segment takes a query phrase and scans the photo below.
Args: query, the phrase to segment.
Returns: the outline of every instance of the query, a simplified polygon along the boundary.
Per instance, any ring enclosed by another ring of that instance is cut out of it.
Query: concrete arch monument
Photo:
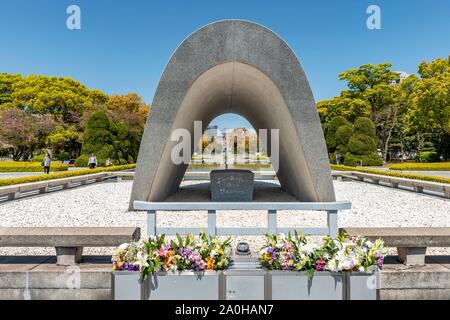
[[[157,88],[141,144],[130,202],[130,209],[134,200],[151,201],[162,201],[177,191],[188,165],[175,165],[171,160],[171,151],[176,142],[170,140],[172,131],[182,127],[193,133],[194,121],[201,120],[205,125],[222,113],[236,113],[246,118],[256,129],[279,129],[279,169],[277,173],[282,189],[302,202],[335,201],[326,146],[317,110],[307,78],[295,54],[281,38],[269,29],[251,22],[236,20],[225,20],[206,25],[192,34],[181,43],[166,66]]]

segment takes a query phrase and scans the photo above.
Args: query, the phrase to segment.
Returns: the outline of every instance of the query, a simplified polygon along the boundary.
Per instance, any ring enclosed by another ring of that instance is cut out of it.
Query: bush
[[[391,170],[418,171],[450,171],[450,162],[439,162],[435,163],[407,163],[391,165],[389,168]]]
[[[337,147],[338,149],[341,145],[341,149],[343,146],[346,150],[350,139],[354,133],[353,127],[350,125],[344,125],[339,128],[336,132],[336,139]]]
[[[61,161],[66,161],[70,160],[70,156],[67,152],[61,151],[60,153],[56,155],[57,159]]]
[[[87,155],[80,155],[74,162],[74,166],[77,167],[86,167],[88,166],[88,162],[89,156]]]
[[[446,183],[450,184],[450,178],[447,178],[435,176],[431,176],[415,174],[402,173],[396,172],[392,172],[381,170],[361,168],[357,168],[348,166],[334,165],[332,163],[331,168],[332,170],[343,171],[354,171],[373,174],[388,176],[425,181],[429,181],[441,183]]]
[[[439,161],[439,158],[438,153],[431,151],[427,151],[423,152],[420,152],[419,155],[419,161],[423,163],[430,163]]]
[[[336,134],[338,130],[340,127],[350,125],[350,124],[345,118],[341,116],[337,116],[332,119],[328,125],[326,129],[325,138],[327,147],[330,153],[334,152],[337,146],[337,141]]]
[[[14,178],[8,178],[0,179],[0,186],[6,186],[18,184],[34,182],[43,181],[54,179],[66,178],[70,177],[79,176],[96,173],[103,172],[121,171],[123,170],[132,169],[136,167],[135,163],[129,165],[115,166],[98,168],[90,170],[78,170],[62,172],[56,172],[48,174],[36,175]]]
[[[266,170],[271,168],[271,164],[269,163],[253,163],[255,164],[249,163],[244,163],[240,164],[238,163],[236,164],[232,164],[228,166],[231,167],[238,169],[244,169],[257,171]]]
[[[376,151],[376,141],[370,136],[363,134],[359,133],[355,133],[349,140],[348,147],[348,151],[355,155],[368,155],[375,151]]]
[[[40,154],[40,155],[35,156],[30,160],[33,162],[37,162],[42,163],[43,160],[45,156],[44,154]]]
[[[368,118],[364,117],[360,117],[355,121],[354,126],[354,128],[355,132],[359,133],[375,138],[376,136],[376,131],[374,123]]]
[[[349,124],[350,125],[345,125],[340,127],[336,132],[336,141],[337,145],[336,148],[336,152],[338,152],[342,155],[345,155],[348,151],[348,147],[349,141],[353,134],[354,134],[353,127]],[[336,154],[334,154],[334,158],[332,159],[336,159]]]
[[[88,166],[88,162],[90,155],[83,154],[74,161],[74,166],[77,167],[86,167]],[[97,156],[97,165],[100,166],[104,166],[106,161],[106,158],[101,157]],[[128,162],[122,159],[121,158],[121,163],[118,163],[117,160],[112,160],[110,159],[113,164],[118,165],[126,164]]]
[[[41,162],[0,162],[0,172],[39,172],[43,171],[43,166],[42,168]],[[59,163],[51,162],[50,171],[67,171],[69,166]]]
[[[368,155],[355,155],[349,152],[345,154],[344,161],[344,165],[353,167],[362,165],[365,166],[381,166],[382,164],[382,160],[380,156],[376,153],[372,153]]]

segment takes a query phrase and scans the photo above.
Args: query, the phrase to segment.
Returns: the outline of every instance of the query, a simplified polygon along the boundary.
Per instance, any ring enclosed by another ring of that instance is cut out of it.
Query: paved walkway
[[[36,175],[43,174],[43,172],[0,172],[0,179],[5,178],[13,178],[20,177],[31,176]],[[70,167],[69,166],[68,171],[81,170],[87,169],[89,168]]]

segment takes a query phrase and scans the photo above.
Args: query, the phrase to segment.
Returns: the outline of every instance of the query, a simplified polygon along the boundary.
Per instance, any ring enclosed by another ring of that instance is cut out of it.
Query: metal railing
[[[149,236],[153,235],[162,234],[171,235],[192,233],[196,234],[203,230],[208,234],[215,235],[261,235],[268,233],[272,234],[293,232],[295,230],[310,235],[328,235],[333,238],[337,237],[338,233],[338,225],[337,216],[339,210],[347,210],[351,208],[351,201],[323,202],[156,202],[134,201],[133,206],[134,210],[142,210],[147,211],[147,232]],[[217,227],[216,222],[216,210],[267,210],[267,228],[261,227]],[[301,210],[326,211],[327,215],[327,227],[320,228],[314,227],[277,227],[277,210]],[[203,228],[175,227],[170,228],[157,226],[157,211],[195,211],[203,210],[208,212],[207,226]]]

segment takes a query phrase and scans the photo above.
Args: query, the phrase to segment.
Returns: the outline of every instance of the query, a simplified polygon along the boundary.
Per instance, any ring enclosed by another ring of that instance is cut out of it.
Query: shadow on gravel
[[[56,256],[0,256],[0,264],[56,264]],[[82,263],[97,264],[111,264],[111,256],[83,256]]]

